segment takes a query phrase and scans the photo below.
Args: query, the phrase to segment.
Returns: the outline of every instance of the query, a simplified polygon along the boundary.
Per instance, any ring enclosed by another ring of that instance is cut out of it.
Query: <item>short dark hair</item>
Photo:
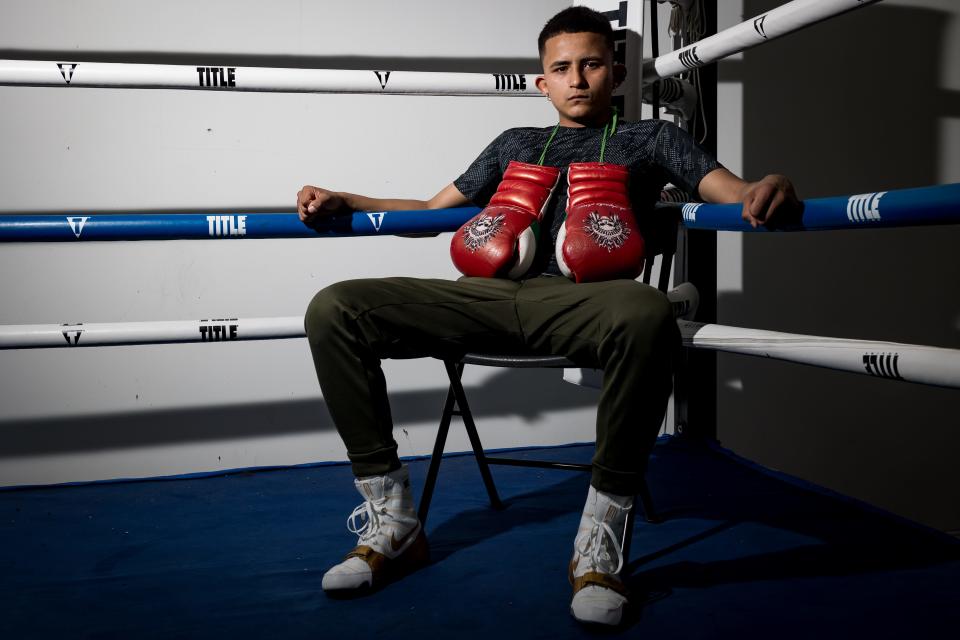
[[[611,53],[615,50],[613,30],[607,17],[592,9],[582,6],[573,6],[561,11],[548,20],[539,34],[538,41],[539,54],[542,60],[544,54],[546,41],[553,36],[566,33],[579,33],[583,32],[596,33],[603,36]]]

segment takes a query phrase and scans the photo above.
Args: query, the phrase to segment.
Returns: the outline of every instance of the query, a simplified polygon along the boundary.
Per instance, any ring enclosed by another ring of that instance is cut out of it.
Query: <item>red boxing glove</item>
[[[536,241],[539,234],[539,224],[546,206],[558,181],[560,172],[558,168],[511,161],[496,192],[482,211],[459,228],[452,240],[450,252],[455,267],[466,276],[520,278],[529,270],[536,253]]]
[[[572,163],[568,171],[568,197],[565,220],[560,229],[556,245],[556,256],[561,271],[578,283],[622,278],[633,279],[642,273],[644,264],[644,241],[638,229],[629,200],[627,185],[629,170],[626,166],[604,163]]]

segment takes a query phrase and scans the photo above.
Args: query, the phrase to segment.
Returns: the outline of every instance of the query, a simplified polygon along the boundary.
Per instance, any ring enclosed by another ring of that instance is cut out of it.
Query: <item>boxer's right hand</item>
[[[300,221],[306,222],[318,215],[329,215],[344,209],[345,203],[342,197],[333,191],[309,185],[305,185],[297,194],[297,209]]]

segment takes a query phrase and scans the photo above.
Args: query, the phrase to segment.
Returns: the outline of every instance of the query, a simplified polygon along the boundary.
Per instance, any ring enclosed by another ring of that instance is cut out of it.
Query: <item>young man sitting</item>
[[[471,351],[562,355],[581,366],[604,369],[604,382],[598,408],[592,478],[568,571],[573,588],[571,612],[581,622],[618,625],[627,599],[620,577],[626,518],[642,480],[672,386],[672,361],[681,341],[670,306],[663,292],[634,280],[643,264],[642,220],[651,215],[663,184],[670,182],[713,203],[743,202],[743,217],[756,227],[797,206],[791,183],[779,175],[748,184],[728,171],[679,128],[660,120],[625,122],[611,108],[612,92],[624,78],[625,68],[613,63],[613,34],[607,18],[589,9],[574,6],[548,20],[538,41],[543,71],[536,84],[557,110],[558,124],[547,128],[513,128],[498,136],[457,179],[427,201],[372,198],[305,185],[298,194],[298,212],[307,224],[315,217],[351,210],[435,209],[476,204],[487,208],[455,234],[450,254],[465,277],[458,280],[387,278],[340,282],[319,292],[309,304],[305,324],[323,396],[344,443],[364,502],[353,513],[350,529],[359,535],[358,546],[323,576],[323,589],[333,596],[375,588],[428,562],[427,540],[417,517],[406,468],[399,462],[380,359],[432,356],[449,357]]]

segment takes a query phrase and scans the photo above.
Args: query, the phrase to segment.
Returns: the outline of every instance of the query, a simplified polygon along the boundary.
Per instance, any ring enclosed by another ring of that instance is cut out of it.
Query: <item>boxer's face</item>
[[[559,114],[561,126],[579,126],[603,124],[609,118],[612,92],[622,79],[625,71],[622,65],[614,65],[612,53],[602,35],[588,32],[558,34],[545,41],[542,61],[544,73],[536,79],[538,88],[547,95]]]

